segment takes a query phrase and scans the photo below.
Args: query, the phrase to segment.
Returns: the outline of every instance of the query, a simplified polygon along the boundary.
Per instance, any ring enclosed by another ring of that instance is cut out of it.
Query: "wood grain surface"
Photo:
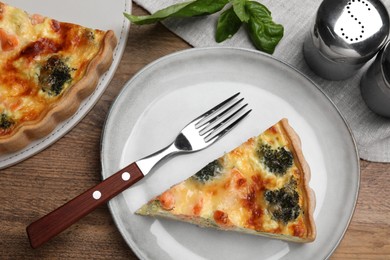
[[[135,255],[125,242],[114,223],[107,206],[102,206],[38,249],[31,249],[26,234],[26,227],[35,220],[43,216],[94,185],[98,184],[101,179],[100,152],[100,141],[102,128],[111,104],[126,82],[145,65],[165,55],[192,47],[158,23],[154,25],[140,26],[132,25],[124,55],[111,83],[98,103],[80,123],[66,135],[50,147],[36,155],[16,165],[0,171],[0,259],[136,259]],[[361,161],[361,187],[356,209],[351,223],[343,239],[330,259],[390,259],[390,164]],[[146,13],[134,3],[132,12],[138,15]]]

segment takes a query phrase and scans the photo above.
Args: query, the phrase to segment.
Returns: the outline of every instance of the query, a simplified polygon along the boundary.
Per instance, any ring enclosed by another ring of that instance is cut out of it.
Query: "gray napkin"
[[[287,63],[294,67],[314,81],[329,96],[346,120],[350,127],[356,140],[360,157],[366,160],[380,162],[390,162],[390,119],[379,116],[370,111],[362,99],[359,86],[361,77],[371,61],[353,77],[343,81],[329,81],[316,76],[307,65],[303,57],[302,48],[303,42],[317,11],[321,1],[317,0],[300,0],[292,1],[262,0],[261,2],[270,10],[274,21],[283,25],[285,34],[272,56]],[[251,49],[255,49],[242,27],[232,38],[222,43],[216,43],[214,39],[216,23],[218,15],[184,19],[171,19],[164,22],[165,26],[194,47],[231,46]],[[136,3],[151,13],[184,0],[168,0],[164,1],[148,0],[135,0]],[[390,7],[390,0],[382,0],[386,7]]]

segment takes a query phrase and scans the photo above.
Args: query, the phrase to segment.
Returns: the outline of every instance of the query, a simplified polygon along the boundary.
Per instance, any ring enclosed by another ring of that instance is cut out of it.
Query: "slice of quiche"
[[[140,208],[136,214],[170,218],[196,224],[202,227],[210,227],[225,230],[235,231],[296,242],[312,242],[316,236],[316,229],[313,217],[313,213],[315,206],[315,198],[313,190],[308,185],[310,178],[310,169],[302,153],[300,140],[298,136],[289,124],[287,119],[283,119],[258,136],[251,138],[235,149],[208,164],[192,176],[184,181],[175,185]]]

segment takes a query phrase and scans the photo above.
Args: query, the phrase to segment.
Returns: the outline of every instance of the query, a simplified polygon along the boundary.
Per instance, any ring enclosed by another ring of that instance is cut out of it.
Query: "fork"
[[[242,104],[243,98],[236,100],[240,93],[235,94],[196,118],[185,126],[170,145],[150,155],[130,164],[88,190],[41,218],[30,224],[26,229],[31,246],[36,248],[42,245],[94,210],[137,182],[153,170],[155,166],[171,156],[180,153],[187,153],[199,151],[213,144],[228,132],[252,111],[246,109],[247,104]]]

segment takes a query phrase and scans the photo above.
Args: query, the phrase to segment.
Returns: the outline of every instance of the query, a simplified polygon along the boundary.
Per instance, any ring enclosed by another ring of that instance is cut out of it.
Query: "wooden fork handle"
[[[101,205],[107,202],[115,196],[143,178],[144,176],[136,164],[137,163],[132,163],[111,176],[60,207],[29,225],[26,229],[30,243],[33,248],[37,248],[49,240],[69,227],[80,219],[88,214]]]

